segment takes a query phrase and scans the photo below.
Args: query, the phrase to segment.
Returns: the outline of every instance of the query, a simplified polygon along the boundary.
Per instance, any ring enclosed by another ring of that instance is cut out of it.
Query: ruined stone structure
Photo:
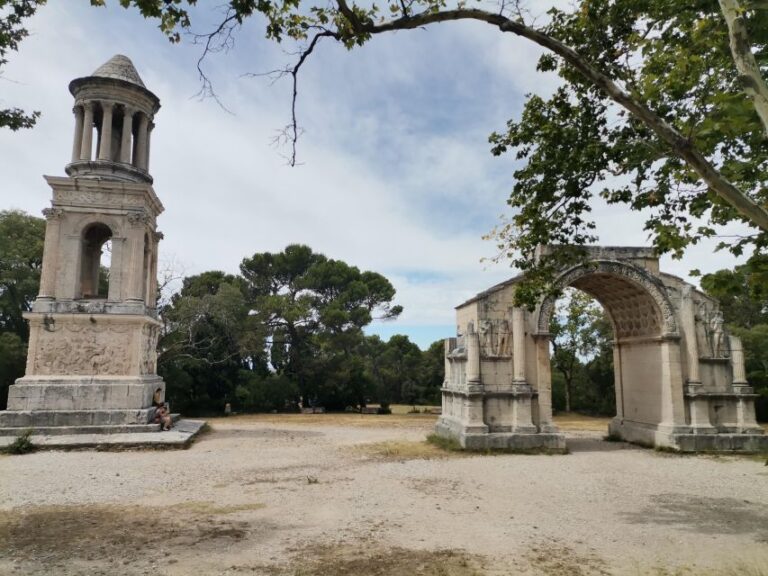
[[[744,357],[740,339],[726,333],[717,302],[681,279],[659,271],[658,259],[646,248],[590,247],[588,262],[563,271],[556,280],[560,288],[572,286],[593,296],[602,304],[613,323],[616,414],[609,427],[612,434],[628,441],[683,450],[754,451],[768,449],[768,438],[755,421],[754,395],[745,377]],[[565,450],[565,439],[552,420],[549,323],[556,299],[546,297],[533,312],[513,305],[515,289],[521,278],[516,277],[493,287],[457,307],[458,335],[445,341],[445,381],[442,390],[442,415],[436,427],[438,434],[458,439],[462,447]]]
[[[67,177],[45,177],[53,192],[52,206],[43,211],[47,221],[40,291],[30,313],[24,314],[31,328],[26,374],[9,388],[8,409],[0,414],[0,433],[6,434],[30,427],[43,434],[156,430],[151,402],[154,390],[165,386],[156,373],[156,347],[160,322],[156,319],[158,241],[163,237],[156,229],[156,218],[164,209],[153,189],[149,170],[150,142],[154,116],[160,107],[159,99],[145,87],[129,58],[117,55],[89,76],[73,80],[69,87],[74,99],[75,130],[71,162],[66,168]],[[100,267],[102,253],[109,242],[112,249],[107,281]]]

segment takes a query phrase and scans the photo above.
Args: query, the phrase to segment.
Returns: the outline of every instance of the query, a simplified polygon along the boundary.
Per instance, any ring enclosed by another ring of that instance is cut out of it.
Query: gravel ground
[[[0,457],[0,574],[263,574],[268,575],[427,574],[462,575],[721,574],[736,567],[744,574],[768,574],[768,468],[757,458],[672,455],[601,440],[601,433],[583,425],[569,433],[570,455],[468,455],[440,452],[422,443],[435,417],[317,417],[242,417],[213,421],[213,429],[186,451],[50,452]]]

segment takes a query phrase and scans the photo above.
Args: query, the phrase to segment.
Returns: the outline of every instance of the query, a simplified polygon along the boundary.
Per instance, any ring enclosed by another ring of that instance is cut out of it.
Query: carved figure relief
[[[509,343],[510,329],[508,320],[504,319],[499,322],[499,331],[497,341],[496,355],[500,356],[505,356],[509,355]]]
[[[127,375],[130,369],[130,332],[124,329],[118,330],[106,329],[97,331],[83,330],[78,325],[77,329],[59,330],[55,332],[40,331],[35,362],[35,374],[40,375]]]
[[[727,358],[729,354],[725,346],[724,329],[724,321],[722,313],[716,309],[710,316],[707,323],[709,343],[709,349],[713,358]]]
[[[493,328],[493,324],[489,319],[480,320],[479,330],[481,355],[486,356],[494,355],[495,349],[495,336]]]
[[[480,351],[482,356],[489,357],[502,357],[510,355],[509,347],[510,337],[510,323],[507,319],[497,320],[484,319],[480,321],[479,335],[480,337]]]

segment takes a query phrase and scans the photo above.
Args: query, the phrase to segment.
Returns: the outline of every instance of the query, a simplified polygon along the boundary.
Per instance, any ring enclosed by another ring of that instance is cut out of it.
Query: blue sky
[[[194,98],[200,87],[195,67],[201,48],[186,41],[172,46],[151,22],[112,3],[105,9],[91,8],[86,0],[70,0],[46,5],[28,25],[33,35],[24,41],[0,79],[0,106],[19,105],[44,113],[35,130],[0,134],[1,208],[19,208],[36,215],[50,203],[50,192],[41,175],[61,175],[69,157],[74,122],[67,85],[73,78],[87,75],[117,52],[130,56],[147,86],[160,97],[162,104],[153,134],[151,167],[156,191],[167,209],[158,222],[166,237],[160,248],[165,260],[188,275],[216,268],[235,273],[242,258],[255,252],[278,251],[291,243],[304,243],[329,256],[385,275],[393,282],[405,311],[398,321],[372,325],[370,331],[384,336],[404,332],[422,347],[454,333],[454,305],[515,273],[505,265],[481,261],[494,255],[494,243],[481,240],[504,213],[516,163],[511,155],[495,159],[489,152],[488,135],[520,113],[526,92],[549,93],[557,78],[535,72],[537,48],[479,23],[457,23],[379,37],[364,47],[351,52],[330,42],[320,45],[300,76],[299,115],[304,131],[299,147],[300,167],[288,168],[283,155],[289,151],[272,146],[273,137],[289,120],[290,84],[242,76],[282,67],[293,60],[282,48],[263,39],[263,24],[255,18],[238,33],[233,51],[210,56],[205,67],[227,112],[213,101]],[[595,213],[603,244],[645,245],[641,214],[629,214],[620,207],[597,206]],[[712,254],[712,245],[702,244],[680,262],[664,259],[663,270],[683,276],[692,268],[711,271],[734,264],[728,254]],[[216,15],[201,8],[199,31]]]

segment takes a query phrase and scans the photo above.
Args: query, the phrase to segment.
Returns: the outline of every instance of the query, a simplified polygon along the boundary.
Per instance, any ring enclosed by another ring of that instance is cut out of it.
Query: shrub
[[[19,455],[29,453],[34,451],[35,447],[31,440],[32,430],[26,430],[9,445],[3,450],[5,453],[10,454]]]

